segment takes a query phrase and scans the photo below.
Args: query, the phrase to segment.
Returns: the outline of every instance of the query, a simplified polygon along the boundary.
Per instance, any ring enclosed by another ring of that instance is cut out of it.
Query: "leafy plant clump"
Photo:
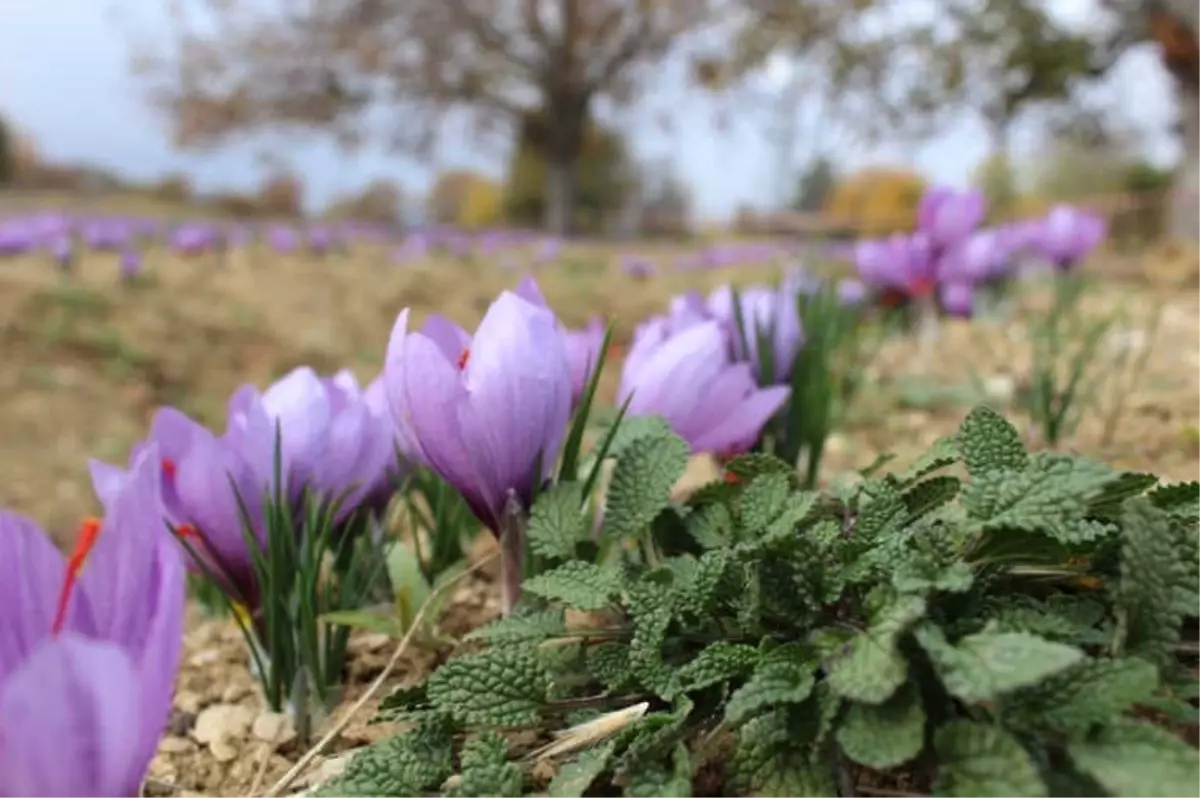
[[[1196,722],[1196,673],[1181,653],[1197,631],[1199,484],[1160,485],[1156,478],[1061,454],[1027,452],[1012,425],[982,406],[909,468],[828,493],[797,490],[794,472],[783,462],[758,453],[733,460],[724,479],[700,489],[683,504],[669,502],[669,480],[614,478],[606,501],[640,524],[606,524],[598,547],[578,518],[543,504],[560,500],[553,491],[542,496],[529,531],[532,545],[553,561],[525,584],[520,611],[472,633],[476,649],[448,661],[420,685],[399,689],[384,702],[379,718],[405,721],[405,731],[359,752],[324,795],[807,795],[915,793],[945,795],[1194,795],[1199,777],[1197,752],[1173,731]],[[679,441],[662,431],[617,454],[617,472],[674,468]]]

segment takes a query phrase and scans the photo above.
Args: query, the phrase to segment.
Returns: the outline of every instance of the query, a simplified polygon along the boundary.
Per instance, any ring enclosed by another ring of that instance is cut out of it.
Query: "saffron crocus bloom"
[[[573,330],[565,327],[561,329],[571,376],[572,404],[577,404],[587,387],[599,362],[600,351],[605,335],[605,327],[602,319],[594,318],[584,328]]]
[[[1056,205],[1041,222],[1034,244],[1037,251],[1059,269],[1068,269],[1077,264],[1101,243],[1106,233],[1106,225],[1103,219],[1097,215],[1068,205]]]
[[[984,230],[973,233],[945,252],[941,257],[939,263],[939,276],[943,281],[958,283],[979,283],[994,280],[1002,275],[1009,262],[1009,253],[999,233],[994,230]]]
[[[939,297],[944,311],[949,315],[964,318],[970,318],[973,312],[974,300],[974,287],[968,282],[952,282],[941,285],[939,289]]]
[[[719,321],[710,320],[688,328],[655,344],[639,358],[626,360],[619,391],[619,402],[629,399],[629,415],[660,415],[674,432],[687,441],[693,452],[729,456],[746,451],[754,444],[767,422],[779,411],[790,395],[790,389],[782,385],[759,390],[748,362],[731,362],[726,333]]]
[[[742,321],[744,325],[745,346],[734,310],[733,289],[728,286],[719,287],[709,299],[708,305],[714,316],[724,323],[736,359],[748,361],[757,375],[760,363],[759,338],[763,335],[770,344],[773,374],[766,376],[777,383],[786,380],[791,371],[796,355],[803,343],[803,333],[798,309],[799,295],[795,281],[786,281],[777,288],[756,286],[743,289],[739,294]]]
[[[499,535],[512,496],[527,510],[535,487],[552,472],[571,409],[571,369],[555,316],[526,285],[519,293],[505,291],[493,302],[473,337],[445,318],[433,315],[419,332],[408,331],[408,308],[400,313],[390,337],[384,374],[388,398],[396,424],[411,431],[423,460],[462,494],[479,520]]]
[[[13,513],[0,513],[0,585],[8,593],[0,608],[0,794],[36,796],[87,795],[136,796],[168,719],[182,641],[185,585],[182,565],[154,508],[159,507],[157,452],[149,446],[107,504],[105,520],[85,522],[73,554],[66,561],[34,521]]]
[[[979,190],[956,191],[950,188],[933,188],[923,196],[918,206],[918,226],[929,238],[935,249],[941,250],[953,246],[974,231],[983,220],[986,212],[986,200]]]
[[[921,233],[910,235],[895,234],[887,239],[861,242],[856,246],[855,258],[860,277],[868,284],[880,289],[897,291],[909,298],[919,298],[931,295],[937,281],[937,268],[929,238]]]

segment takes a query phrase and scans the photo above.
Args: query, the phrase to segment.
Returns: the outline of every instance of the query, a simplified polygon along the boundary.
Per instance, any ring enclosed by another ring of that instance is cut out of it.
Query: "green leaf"
[[[705,648],[693,659],[678,670],[677,677],[681,689],[685,691],[699,690],[750,673],[758,663],[760,656],[759,649],[753,646],[719,641]]]
[[[629,663],[631,670],[645,687],[665,698],[674,692],[675,672],[664,665],[662,656],[667,630],[671,623],[674,609],[672,593],[668,588],[648,578],[644,578],[628,591],[628,608],[634,622],[634,632],[629,647]]]
[[[429,702],[424,683],[414,685],[397,687],[382,701],[372,722],[395,722],[420,716],[433,710],[433,705]]]
[[[722,503],[702,504],[685,519],[685,527],[694,540],[704,549],[717,549],[729,546],[733,538],[734,520],[727,504]]]
[[[747,482],[761,475],[770,474],[777,474],[790,475],[794,474],[794,469],[785,461],[772,455],[763,453],[747,453],[735,457],[725,464],[724,468],[727,473],[735,475],[740,481]]]
[[[845,652],[833,659],[827,666],[829,687],[837,694],[851,700],[869,704],[880,704],[892,696],[908,677],[908,664],[898,647],[898,639],[908,628],[925,614],[927,605],[922,597],[904,594],[885,607],[867,630],[851,639]]]
[[[726,792],[733,794],[764,796],[769,798],[791,796],[828,796],[837,794],[837,788],[830,770],[821,758],[812,757],[810,748],[796,739],[787,710],[776,710],[752,719],[739,729],[735,751],[729,763],[730,777]]]
[[[911,559],[899,565],[892,576],[892,584],[900,593],[913,593],[922,594],[935,591],[954,593],[964,593],[970,589],[974,582],[974,575],[967,563],[959,562],[940,567],[926,560],[920,559]]]
[[[628,774],[628,782],[623,791],[623,795],[633,798],[688,798],[692,795],[690,758],[686,746],[679,742],[672,750],[669,766],[659,762],[645,763]]]
[[[987,406],[981,405],[971,411],[961,425],[957,435],[958,448],[969,472],[973,478],[992,471],[1016,472],[1025,469],[1028,464],[1028,456],[1017,429],[999,414]]]
[[[373,744],[355,753],[341,773],[320,787],[314,796],[362,796],[411,796],[435,792],[453,772],[453,727],[445,716],[437,714],[424,718],[416,727]]]
[[[500,618],[467,634],[464,639],[468,641],[515,642],[540,642],[565,633],[564,615],[561,609],[556,609],[529,613],[515,613]]]
[[[963,489],[962,502],[971,517],[980,520],[984,531],[1000,531],[1019,530],[1044,534],[1068,545],[1091,541],[1116,531],[1114,525],[1086,518],[1090,502],[1102,494],[1106,486],[1119,478],[1119,473],[1088,460],[1039,453],[1034,459],[1034,467],[1022,472],[992,471],[975,476]]]
[[[939,766],[934,788],[935,795],[969,798],[988,796],[1030,796],[1034,798],[1047,795],[1047,788],[1029,754],[1016,739],[1000,728],[964,720],[955,720],[941,727],[936,733],[935,744],[939,759]]]
[[[1194,521],[1200,514],[1200,482],[1193,481],[1184,483],[1164,484],[1146,494],[1153,505],[1173,515]]]
[[[935,626],[925,625],[916,630],[916,639],[930,656],[947,691],[964,702],[975,703],[991,701],[1008,692],[1034,685],[1079,663],[1084,655],[1078,648],[1050,641],[1029,633],[988,630],[962,638],[956,645],[949,644]]]
[[[547,791],[549,798],[581,798],[595,780],[607,767],[616,746],[610,741],[600,746],[583,751],[573,759],[563,763],[559,768],[549,785]]]
[[[432,589],[424,574],[420,561],[414,549],[400,541],[393,541],[386,549],[385,559],[388,578],[395,598],[395,626],[402,634],[408,630],[420,608],[428,598]]]
[[[630,660],[630,647],[623,643],[604,643],[588,648],[586,652],[586,665],[588,673],[597,681],[609,690],[614,692],[627,689],[636,679]]]
[[[386,608],[384,612],[372,609],[333,611],[321,614],[320,620],[329,625],[350,627],[393,636],[399,636],[403,634],[404,628],[400,626],[400,620]]]
[[[904,471],[898,474],[889,476],[893,481],[900,485],[905,486],[934,472],[958,462],[960,458],[959,448],[957,439],[953,437],[941,437],[927,451],[922,454]]]
[[[1124,720],[1103,729],[1087,740],[1068,743],[1067,751],[1077,768],[1093,778],[1113,796],[1181,796],[1195,794],[1200,777],[1200,761],[1195,750],[1166,729],[1138,721]]]
[[[608,491],[603,527],[605,535],[617,538],[640,536],[658,513],[669,505],[672,488],[686,470],[689,453],[689,446],[678,435],[637,437],[621,454],[614,469]]]
[[[785,473],[771,472],[753,478],[743,491],[739,503],[739,514],[742,527],[756,537],[781,514],[791,491],[790,479]]]
[[[504,646],[462,656],[445,663],[428,678],[426,690],[432,703],[461,722],[482,727],[525,727],[538,723],[538,711],[546,701],[550,677],[535,650],[523,647]]]
[[[569,560],[575,558],[576,544],[589,538],[584,518],[581,513],[582,497],[578,483],[559,483],[540,495],[532,509],[526,536],[531,550],[537,555],[558,560]]]
[[[909,519],[916,519],[949,502],[956,498],[961,488],[961,484],[958,478],[947,475],[943,475],[930,478],[917,483],[902,493],[901,498],[908,511]]]
[[[1004,699],[1001,705],[1001,712],[1009,726],[1063,735],[1077,735],[1090,730],[1093,726],[1113,721],[1135,705],[1151,699],[1159,684],[1157,668],[1143,660],[1132,658],[1117,660],[1087,660],[1033,687],[1017,691]]]
[[[724,720],[727,725],[734,726],[742,724],[756,715],[777,707],[805,702],[812,693],[815,683],[813,665],[796,656],[789,657],[777,655],[772,651],[761,663],[747,682],[730,696],[725,708]]]
[[[909,684],[883,704],[874,705],[851,703],[836,734],[836,738],[844,753],[855,762],[874,769],[885,769],[898,766],[915,758],[924,746],[926,716],[920,695],[915,686]]]
[[[1119,632],[1117,652],[1140,656],[1164,668],[1174,662],[1174,646],[1179,642],[1183,618],[1196,611],[1192,593],[1196,564],[1177,549],[1169,515],[1144,498],[1127,499],[1122,519],[1123,539],[1120,568],[1121,576],[1116,592],[1116,610]]]
[[[530,578],[524,582],[522,588],[525,592],[554,601],[559,601],[571,608],[587,611],[599,610],[609,607],[621,587],[619,572],[614,569],[607,569],[588,562],[572,560],[554,569]]]
[[[626,416],[621,422],[614,435],[608,451],[608,457],[618,457],[628,449],[634,442],[645,438],[660,439],[672,437],[674,433],[667,422],[662,417],[655,415],[641,415],[637,416]]]
[[[464,797],[485,795],[500,798],[518,798],[523,795],[523,775],[519,766],[508,761],[508,745],[506,740],[497,733],[489,731],[470,738],[465,743],[462,754],[461,782],[451,794]]]

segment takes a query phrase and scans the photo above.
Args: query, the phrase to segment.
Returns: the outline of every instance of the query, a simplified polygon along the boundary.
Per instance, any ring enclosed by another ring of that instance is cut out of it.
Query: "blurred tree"
[[[150,188],[156,199],[170,203],[178,204],[190,202],[193,198],[193,187],[188,177],[182,174],[174,173],[165,175]]]
[[[871,168],[855,172],[836,182],[829,193],[825,208],[825,212],[833,224],[854,229],[864,235],[874,236],[911,230],[915,227],[917,206],[926,189],[926,181],[918,174],[901,169]]]
[[[304,186],[299,177],[289,172],[279,172],[265,179],[259,190],[259,203],[264,213],[274,216],[293,217],[302,215],[304,210]]]
[[[332,134],[349,147],[379,132],[382,108],[397,111],[388,139],[392,145],[423,154],[436,145],[444,119],[469,119],[478,134],[516,128],[535,109],[544,113],[543,133],[536,145],[545,165],[545,223],[554,233],[566,232],[572,218],[578,176],[572,167],[584,148],[586,126],[598,99],[625,105],[635,97],[642,79],[692,33],[722,18],[734,0],[659,2],[652,0],[341,0],[301,5],[275,0],[252,4],[195,0],[177,4],[175,36],[165,42],[157,30],[135,57],[135,69],[147,79],[151,98],[170,118],[180,145],[203,146],[251,131],[285,126]]]
[[[461,204],[455,221],[459,227],[473,229],[498,226],[504,217],[504,188],[497,182],[479,175],[472,175],[465,185]]]
[[[836,177],[832,160],[825,156],[820,156],[809,165],[799,179],[796,194],[791,206],[794,210],[806,212],[817,212],[823,207],[830,190],[836,181]]]
[[[626,198],[631,184],[631,168],[624,141],[618,133],[589,121],[578,158],[572,168],[576,189],[573,228],[586,233],[598,233],[609,217],[620,209]],[[547,167],[543,156],[544,148],[541,143],[547,132],[541,114],[529,114],[522,121],[509,166],[504,202],[506,215],[510,222],[523,226],[533,226],[546,217]]]
[[[692,198],[690,188],[680,177],[673,163],[667,161],[647,170],[639,187],[640,233],[655,236],[678,237],[687,235],[691,229],[691,218]]]
[[[16,173],[16,137],[12,129],[5,119],[0,118],[0,185],[8,184],[14,180]]]
[[[427,218],[433,223],[445,225],[457,224],[470,186],[480,176],[468,170],[453,170],[439,175],[426,198],[426,206]]]
[[[984,194],[987,199],[989,216],[995,219],[1006,219],[1014,210],[1020,193],[1016,173],[1007,154],[1002,151],[996,151],[981,162],[976,170],[973,182]]]
[[[326,210],[324,215],[330,218],[355,220],[391,224],[400,221],[403,217],[404,193],[400,186],[393,181],[381,178],[370,182],[361,192],[336,199]]]

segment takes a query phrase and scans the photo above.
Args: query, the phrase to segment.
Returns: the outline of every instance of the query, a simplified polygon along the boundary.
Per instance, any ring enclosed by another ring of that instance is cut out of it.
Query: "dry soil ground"
[[[0,506],[33,515],[63,541],[83,514],[96,510],[85,466],[88,456],[123,462],[157,405],[172,404],[211,424],[222,425],[225,397],[243,381],[264,383],[295,365],[308,364],[325,371],[349,366],[364,380],[377,374],[392,320],[406,304],[421,314],[437,310],[472,326],[499,290],[515,283],[519,275],[486,262],[435,260],[408,266],[391,265],[382,251],[364,250],[320,260],[238,252],[228,261],[150,256],[147,279],[136,285],[119,285],[115,257],[91,254],[67,280],[42,261],[29,259],[0,262]],[[1163,268],[1163,258],[1146,256],[1115,264],[1086,302],[1097,313],[1120,309],[1124,317],[1102,350],[1106,380],[1088,390],[1095,408],[1067,447],[1179,480],[1197,478],[1200,410],[1200,310],[1193,260]],[[983,397],[1004,408],[1022,388],[1031,355],[1022,325],[1008,319],[944,324],[935,342],[900,337],[887,343],[875,359],[859,401],[829,447],[829,476],[867,465],[882,451],[895,451],[902,461],[956,425],[972,403]],[[151,793],[242,795],[272,783],[302,751],[276,717],[262,713],[236,632],[228,623],[197,619],[189,626],[175,717],[152,770]],[[620,274],[611,250],[569,250],[562,263],[541,269],[538,281],[566,323],[576,325],[595,313],[611,316],[623,336],[679,289],[760,278],[754,270],[680,274],[671,272],[638,284]],[[486,577],[459,586],[446,621],[450,631],[477,624],[496,611],[495,593]],[[381,670],[395,641],[368,635],[357,637],[350,697]],[[357,720],[334,748],[342,751],[387,730]],[[400,668],[401,677],[429,666],[433,654],[415,653]],[[1035,304],[1042,298],[1026,295],[1021,304]]]

